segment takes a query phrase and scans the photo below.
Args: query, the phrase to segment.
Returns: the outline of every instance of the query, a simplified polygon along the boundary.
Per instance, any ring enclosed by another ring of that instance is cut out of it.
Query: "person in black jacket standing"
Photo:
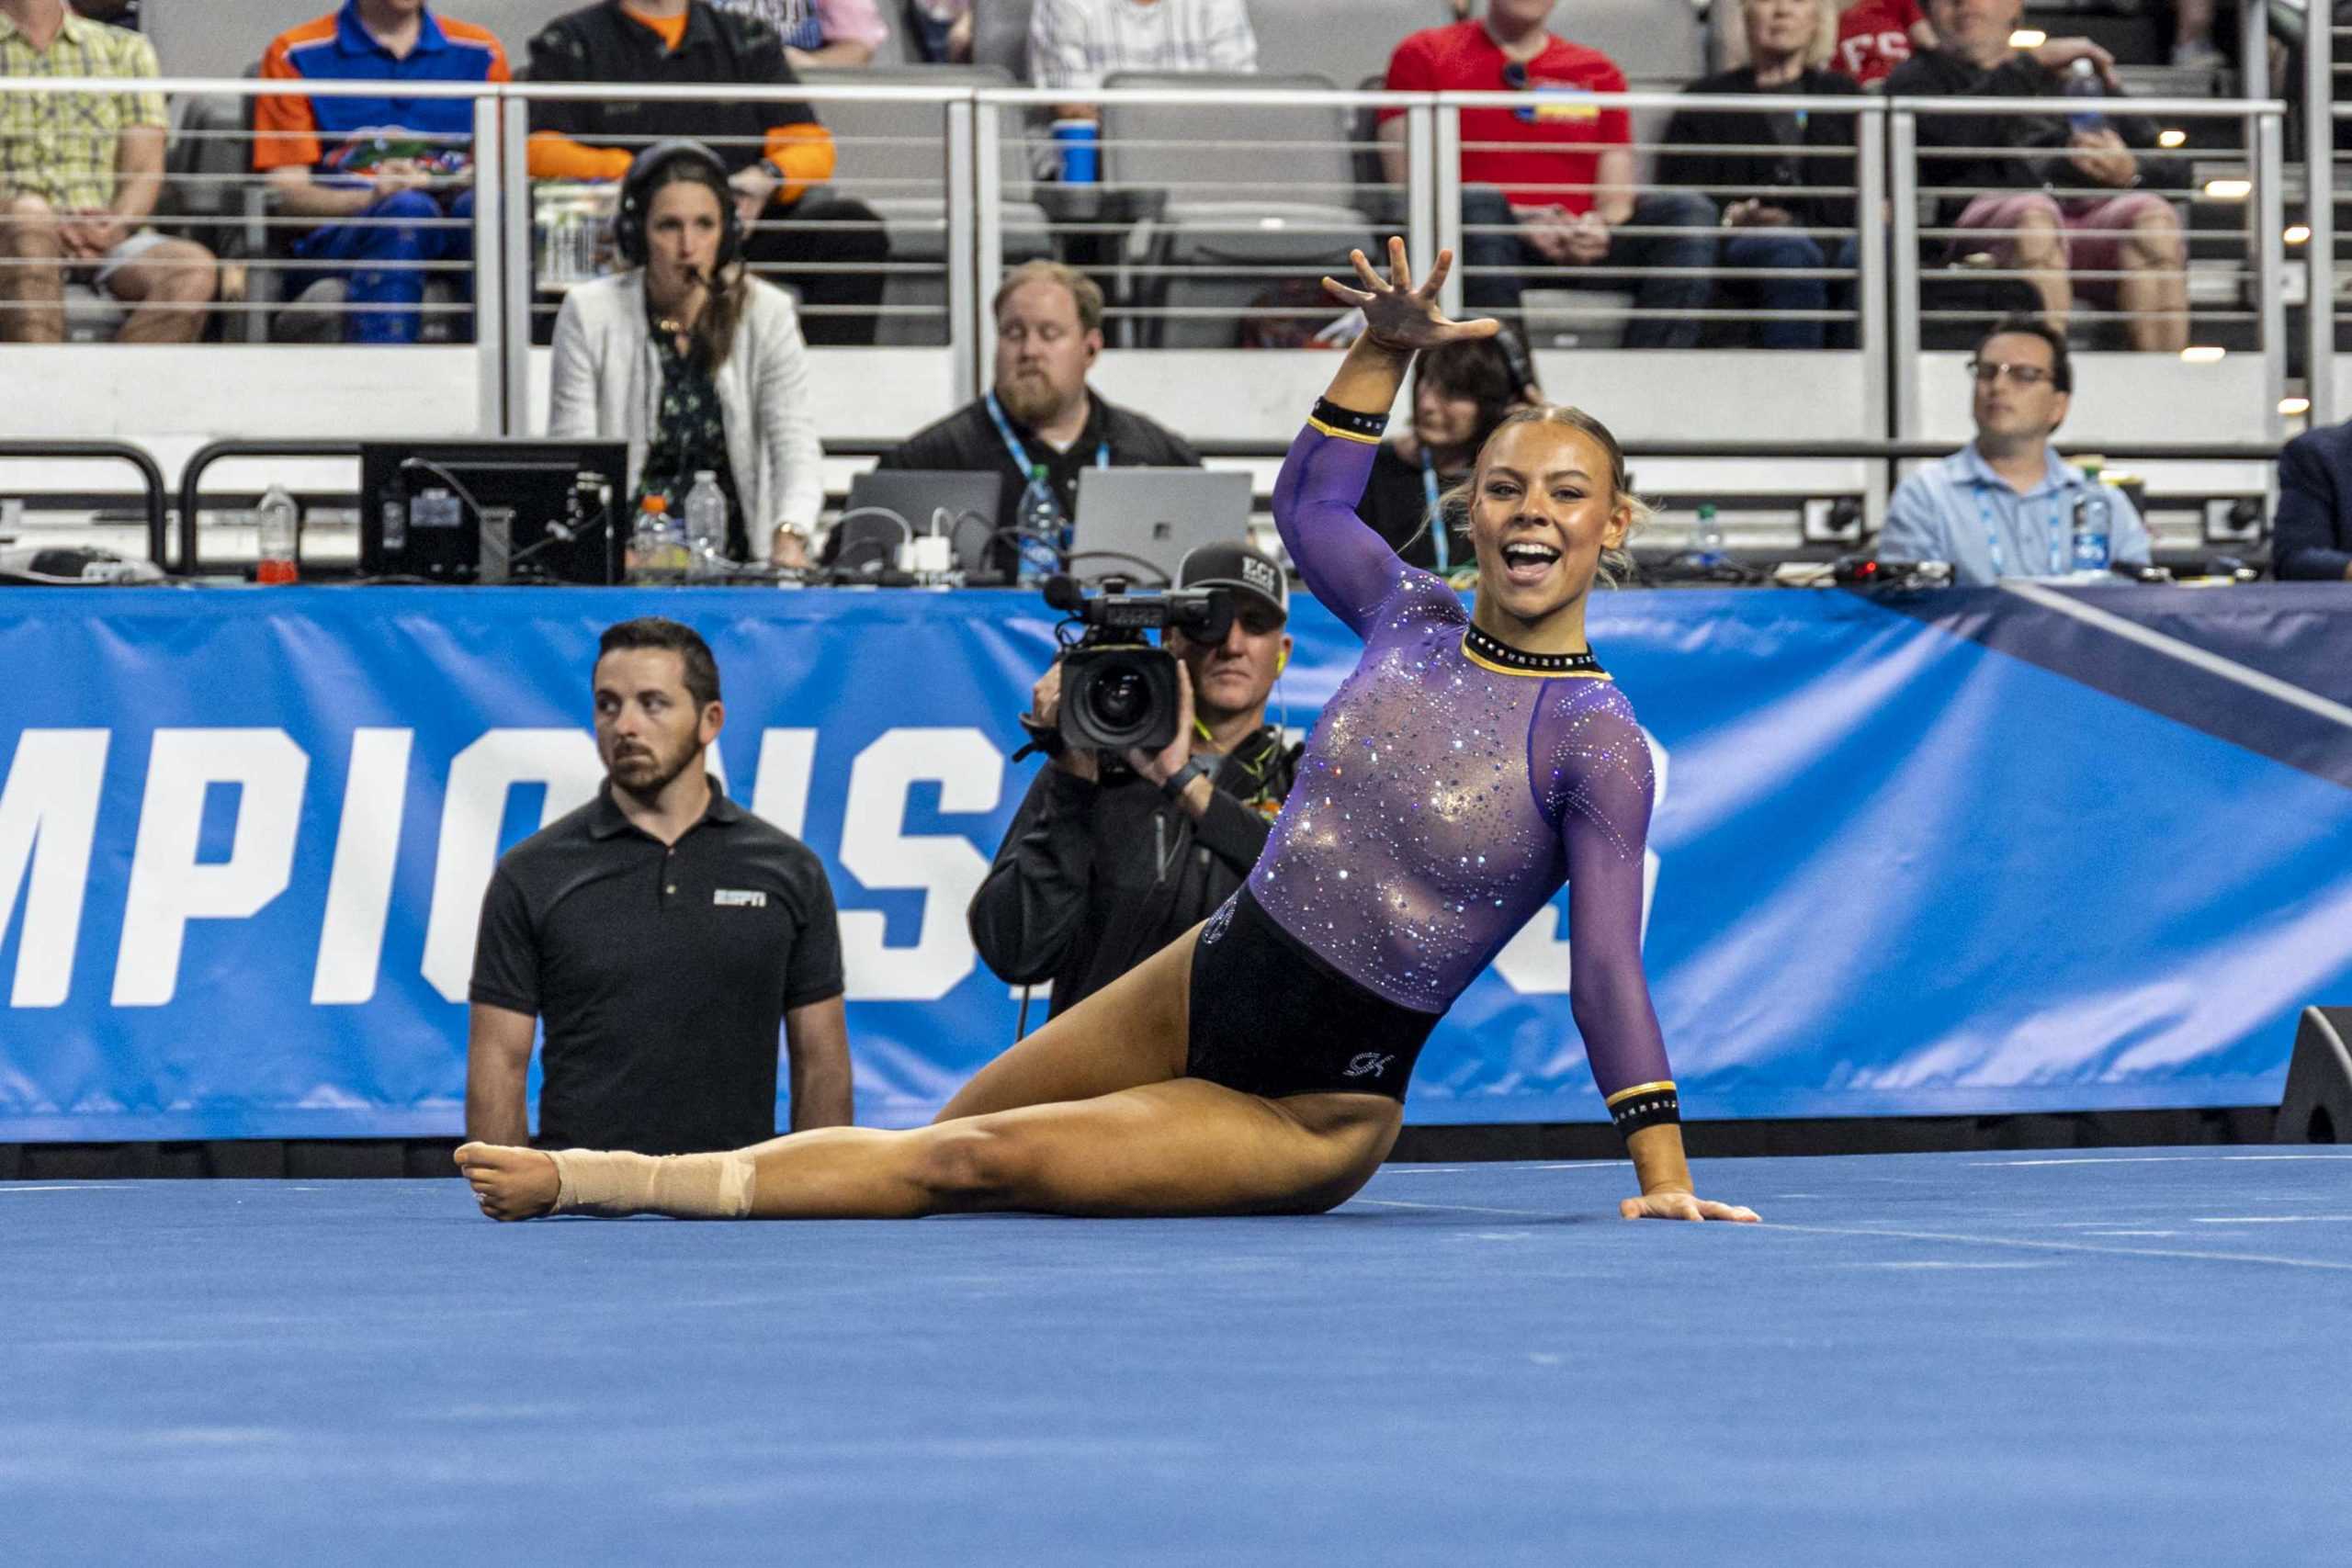
[[[1701,191],[1717,202],[1727,234],[1721,254],[1724,266],[1755,274],[1745,291],[1767,316],[1755,323],[1755,343],[1764,348],[1818,349],[1825,346],[1832,290],[1822,271],[1855,266],[1855,239],[1818,231],[1852,229],[1854,184],[1855,117],[1848,113],[1681,109],[1669,121],[1657,175],[1661,185]],[[1779,96],[1860,96],[1861,89],[1850,77],[1822,68],[1837,44],[1838,11],[1831,0],[1747,0],[1742,10],[1750,63],[1694,83],[1685,91],[1696,95],[1768,95]]]
[[[1003,980],[1023,986],[1050,979],[1056,1014],[1114,980],[1209,915],[1241,886],[1257,860],[1295,777],[1300,750],[1266,722],[1267,697],[1289,654],[1286,578],[1272,558],[1245,546],[1218,544],[1193,549],[1179,570],[1179,587],[1230,589],[1237,613],[1223,642],[1205,646],[1170,631],[1167,644],[1182,667],[1189,712],[1181,713],[1178,738],[1165,751],[1105,761],[1090,752],[1064,750],[1035,779],[967,912],[978,953]],[[1031,718],[1049,732],[1058,717],[1059,663],[1036,682]]]

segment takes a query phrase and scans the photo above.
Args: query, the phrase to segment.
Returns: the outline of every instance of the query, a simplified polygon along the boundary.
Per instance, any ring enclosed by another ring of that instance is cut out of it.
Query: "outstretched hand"
[[[1628,1198],[1620,1202],[1621,1216],[1627,1220],[1654,1219],[1758,1223],[1760,1216],[1747,1207],[1698,1199],[1692,1193],[1664,1190],[1638,1198]]]
[[[1365,336],[1380,346],[1403,355],[1426,350],[1449,342],[1490,337],[1500,330],[1500,321],[1488,317],[1456,322],[1443,316],[1436,301],[1454,260],[1450,250],[1441,251],[1430,276],[1417,288],[1413,284],[1404,240],[1393,236],[1388,243],[1388,278],[1383,279],[1362,250],[1351,251],[1351,259],[1363,288],[1351,288],[1326,276],[1321,282],[1332,297],[1364,312]]]

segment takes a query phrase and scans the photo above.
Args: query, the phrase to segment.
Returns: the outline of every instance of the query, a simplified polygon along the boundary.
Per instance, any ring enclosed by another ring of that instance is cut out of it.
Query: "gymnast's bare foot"
[[[483,1213],[496,1220],[512,1221],[542,1216],[555,1208],[560,1181],[554,1160],[546,1153],[525,1147],[495,1145],[477,1142],[465,1144],[454,1152],[455,1162],[471,1185]]]

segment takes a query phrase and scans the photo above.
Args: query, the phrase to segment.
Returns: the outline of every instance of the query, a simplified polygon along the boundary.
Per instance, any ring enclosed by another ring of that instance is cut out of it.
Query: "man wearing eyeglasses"
[[[1907,477],[1894,493],[1876,548],[1881,560],[1951,562],[1957,583],[1985,586],[2004,578],[2055,577],[2069,572],[2072,521],[2076,501],[2096,482],[2052,453],[2048,443],[2069,409],[2073,376],[2064,336],[2036,318],[2005,319],[1980,344],[1968,367],[1973,381],[1972,412],[1978,436],[1964,449]],[[2110,489],[2110,560],[2118,565],[2148,563],[2151,545],[2147,529],[2124,492]]]

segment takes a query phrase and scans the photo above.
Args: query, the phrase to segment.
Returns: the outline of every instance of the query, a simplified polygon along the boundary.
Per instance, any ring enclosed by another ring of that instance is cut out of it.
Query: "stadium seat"
[[[1385,80],[1388,61],[1397,43],[1410,34],[1455,20],[1451,0],[1252,0],[1250,12],[1258,44],[1260,71],[1272,75],[1320,75],[1339,84]]]
[[[1002,68],[1014,82],[1027,83],[1027,45],[1033,0],[973,0],[973,53],[975,64]]]
[[[1348,116],[1333,107],[1227,103],[1205,123],[1200,107],[1177,105],[1113,105],[1105,111],[1104,178],[1115,186],[1164,192],[1165,201],[1131,238],[1129,255],[1138,265],[1176,270],[1146,272],[1130,306],[1204,311],[1200,315],[1149,319],[1148,341],[1164,347],[1233,347],[1242,341],[1243,320],[1250,311],[1284,309],[1283,293],[1343,263],[1349,250],[1370,242],[1370,227],[1357,208]],[[1203,90],[1248,88],[1329,93],[1334,85],[1322,76],[1173,73],[1120,73],[1106,86]]]
[[[168,190],[190,237],[209,248],[224,265],[220,298],[228,313],[215,319],[222,341],[246,341],[253,314],[234,308],[243,303],[242,288],[234,282],[245,274],[236,264],[244,258],[241,189],[250,179],[249,145],[242,134],[247,111],[243,101],[232,95],[184,96],[176,102],[176,125],[167,158]]]
[[[1706,73],[1708,55],[1706,6],[1692,0],[1579,0],[1554,13],[1550,29],[1576,43],[1600,51],[1616,62],[1634,88],[1678,88]]]
[[[887,221],[890,251],[878,341],[886,344],[945,343],[947,225],[944,117],[939,105],[870,102],[831,102],[814,106],[833,137],[838,157],[831,187],[866,202]],[[1052,254],[1046,214],[1034,202],[1013,198],[1028,179],[1018,138],[1006,139],[1001,161],[1006,192],[1002,246],[1007,265]],[[810,85],[945,84],[987,88],[1012,85],[1001,66],[915,65],[804,71],[801,77]]]

